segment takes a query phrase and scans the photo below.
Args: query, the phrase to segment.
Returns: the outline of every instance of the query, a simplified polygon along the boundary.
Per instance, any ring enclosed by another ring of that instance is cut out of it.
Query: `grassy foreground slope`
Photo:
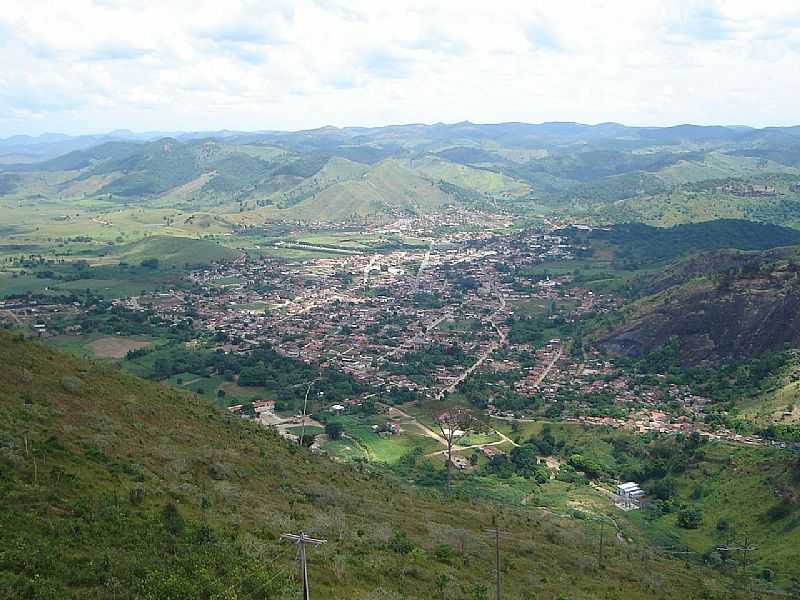
[[[281,533],[301,529],[330,541],[310,555],[314,597],[338,599],[487,598],[492,579],[493,551],[481,528],[490,524],[492,510],[487,505],[422,496],[375,470],[335,464],[287,444],[265,429],[221,414],[198,398],[126,375],[110,366],[81,361],[4,333],[0,334],[0,511],[0,598],[289,598],[297,594],[293,547],[277,542]],[[604,565],[596,563],[593,524],[530,509],[498,513],[499,523],[515,534],[504,541],[504,590],[508,598],[736,598],[713,572],[658,558],[636,540],[606,542]]]

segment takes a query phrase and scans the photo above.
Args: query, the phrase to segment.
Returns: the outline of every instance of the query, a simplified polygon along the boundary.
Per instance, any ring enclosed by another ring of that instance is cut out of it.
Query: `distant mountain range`
[[[464,122],[453,124],[416,124],[380,127],[323,128],[296,132],[160,132],[134,133],[123,130],[92,136],[43,135],[38,137],[16,136],[0,142],[0,195],[22,198],[41,197],[62,199],[97,197],[117,203],[146,203],[179,208],[214,207],[221,212],[262,212],[267,217],[337,220],[375,216],[379,218],[437,210],[453,204],[502,210],[534,204],[556,206],[577,202],[593,204],[632,200],[667,193],[677,186],[709,181],[784,175],[781,189],[794,194],[796,176],[800,176],[800,127],[764,128],[682,125],[671,127],[630,127],[615,123],[476,124]],[[638,205],[625,209],[653,222],[657,217]],[[737,217],[741,214],[721,214],[708,217]],[[624,214],[603,217],[626,220]]]

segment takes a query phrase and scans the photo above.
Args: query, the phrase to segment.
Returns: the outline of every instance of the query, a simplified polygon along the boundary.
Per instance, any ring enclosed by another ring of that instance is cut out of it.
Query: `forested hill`
[[[721,575],[653,557],[645,565],[628,559],[632,547],[644,551],[639,541],[607,545],[604,569],[582,566],[582,558],[594,552],[586,522],[530,508],[514,510],[416,492],[370,466],[344,466],[314,456],[282,440],[264,428],[218,412],[197,397],[129,376],[110,366],[81,361],[22,340],[19,336],[0,332],[0,530],[0,597],[9,599],[118,598],[173,600],[192,598],[290,598],[298,594],[294,546],[278,543],[281,533],[303,530],[329,541],[309,556],[314,597],[336,599],[487,598],[493,575],[494,552],[482,530],[495,515],[501,525],[514,532],[504,558],[503,589],[510,598],[643,598],[715,597]]]
[[[654,227],[638,223],[619,224],[606,228],[595,228],[590,231],[568,228],[562,232],[577,242],[589,243],[601,251],[612,250],[614,258],[633,268],[669,261],[688,254],[718,249],[761,250],[800,244],[800,231],[775,225],[736,219],[721,219],[706,222],[678,225],[667,228]]]

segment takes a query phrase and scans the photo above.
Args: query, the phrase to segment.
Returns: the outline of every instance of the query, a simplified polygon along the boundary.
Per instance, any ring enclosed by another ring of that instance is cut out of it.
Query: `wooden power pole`
[[[298,547],[298,556],[300,575],[303,584],[302,595],[302,600],[310,600],[308,578],[307,563],[305,546],[309,544],[314,546],[318,546],[328,541],[319,539],[311,538],[301,531],[299,535],[293,534],[283,534],[280,539],[295,542]]]
[[[487,533],[493,534],[495,538],[496,579],[496,600],[501,600],[501,587],[500,564],[500,535],[508,535],[510,532],[499,529],[499,527],[496,526],[483,530]]]

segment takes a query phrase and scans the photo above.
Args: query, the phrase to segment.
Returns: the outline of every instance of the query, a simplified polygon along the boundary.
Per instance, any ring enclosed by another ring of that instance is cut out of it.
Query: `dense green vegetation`
[[[678,225],[667,228],[658,228],[636,223],[615,225],[607,229],[593,229],[589,234],[575,230],[565,230],[568,235],[578,241],[586,240],[599,249],[610,246],[615,259],[626,267],[635,269],[666,261],[697,252],[727,248],[743,250],[760,250],[800,244],[800,232],[785,227],[742,220],[727,219],[691,224]]]
[[[363,392],[363,387],[348,376],[338,371],[322,369],[282,355],[270,348],[257,348],[244,355],[227,354],[220,350],[191,349],[180,343],[173,343],[153,349],[131,352],[122,364],[124,368],[142,377],[159,380],[182,374],[193,374],[197,377],[208,377],[217,376],[226,381],[237,381],[240,386],[263,388],[270,396],[275,398],[277,411],[298,411],[309,385],[314,384],[315,396],[322,392],[328,402],[341,401]],[[312,407],[315,399],[313,395],[311,401]]]
[[[695,556],[692,560],[704,561],[732,574],[745,566],[742,553],[718,551],[717,545],[743,545],[746,536],[756,548],[747,559],[750,576],[769,580],[779,578],[785,587],[797,586],[800,576],[793,554],[800,535],[800,455],[791,452],[708,442],[696,435],[688,436],[633,435],[623,431],[556,423],[548,424],[535,423],[525,430],[509,431],[522,445],[507,457],[497,460],[499,470],[507,477],[516,474],[535,478],[541,473],[539,465],[523,458],[534,454],[557,457],[564,462],[558,474],[559,479],[586,484],[588,479],[597,482],[635,481],[640,483],[648,494],[648,502],[644,510],[627,513],[634,523],[665,546],[689,549]]]

